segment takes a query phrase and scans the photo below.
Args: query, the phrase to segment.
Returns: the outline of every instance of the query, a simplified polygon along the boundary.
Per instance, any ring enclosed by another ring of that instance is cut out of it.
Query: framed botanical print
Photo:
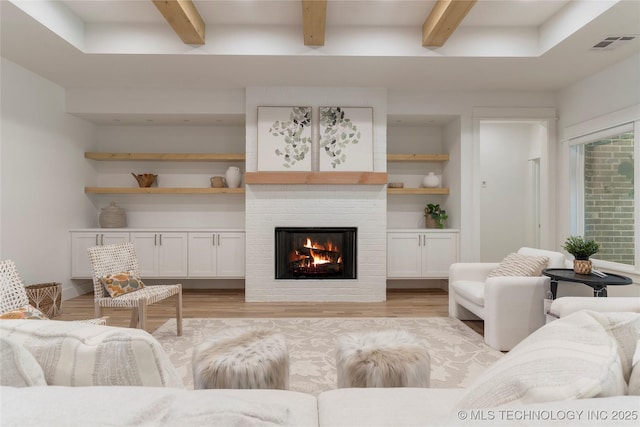
[[[311,129],[312,107],[258,107],[258,132],[257,139],[258,171],[311,171],[311,166],[312,133]]]
[[[320,107],[319,164],[319,171],[373,171],[373,109],[369,107]]]

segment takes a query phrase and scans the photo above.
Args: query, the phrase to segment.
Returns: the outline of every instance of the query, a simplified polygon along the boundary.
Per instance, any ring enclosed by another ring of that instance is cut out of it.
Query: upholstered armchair
[[[545,323],[544,302],[546,289],[549,289],[549,277],[541,276],[538,270],[534,276],[517,275],[489,277],[491,272],[501,266],[501,263],[455,263],[450,267],[449,278],[449,315],[460,320],[484,320],[484,339],[486,344],[495,349],[506,352]],[[548,257],[548,262],[541,268],[565,268],[565,258],[563,253],[524,247],[518,250],[517,254],[529,257]]]

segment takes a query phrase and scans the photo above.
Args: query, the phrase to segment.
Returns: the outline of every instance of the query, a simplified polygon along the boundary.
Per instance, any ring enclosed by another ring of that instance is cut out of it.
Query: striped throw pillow
[[[540,276],[543,269],[545,269],[549,261],[549,258],[545,256],[526,256],[515,253],[511,253],[501,261],[500,265],[489,273],[487,277],[510,276]]]

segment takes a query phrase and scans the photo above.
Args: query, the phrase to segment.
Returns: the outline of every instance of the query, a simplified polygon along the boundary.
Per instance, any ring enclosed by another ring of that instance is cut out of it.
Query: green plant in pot
[[[592,269],[592,262],[588,259],[600,250],[600,246],[594,239],[586,239],[581,236],[569,236],[562,247],[569,253],[574,256],[574,271],[579,274],[590,274]]]
[[[444,228],[444,223],[448,218],[446,210],[442,209],[439,204],[428,204],[425,209],[426,227],[429,228]]]

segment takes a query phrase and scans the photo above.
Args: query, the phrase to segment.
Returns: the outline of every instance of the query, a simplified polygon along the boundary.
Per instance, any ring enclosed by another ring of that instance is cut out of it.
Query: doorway
[[[523,246],[541,247],[541,159],[548,143],[547,121],[529,120],[481,120],[479,126],[479,159],[480,245],[480,260],[487,262],[499,261],[508,254]]]

